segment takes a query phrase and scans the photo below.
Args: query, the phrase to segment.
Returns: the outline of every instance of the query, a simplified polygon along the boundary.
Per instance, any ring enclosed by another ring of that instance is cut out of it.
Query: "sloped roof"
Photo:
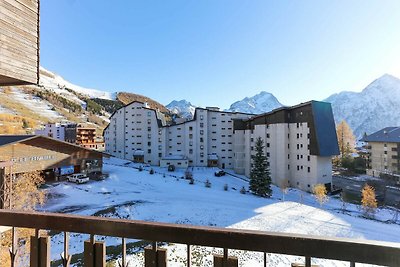
[[[104,155],[103,154],[102,152],[86,148],[81,146],[56,139],[41,135],[0,135],[0,147],[17,143],[36,141],[38,139],[42,139],[49,140],[56,143],[63,144],[64,146],[73,147],[77,149],[79,149],[89,151],[93,153]]]
[[[28,139],[32,138],[36,135],[0,135],[0,146],[7,145],[13,143],[15,143]]]
[[[370,142],[385,142],[396,143],[400,143],[400,127],[386,127],[361,139],[361,141]]]

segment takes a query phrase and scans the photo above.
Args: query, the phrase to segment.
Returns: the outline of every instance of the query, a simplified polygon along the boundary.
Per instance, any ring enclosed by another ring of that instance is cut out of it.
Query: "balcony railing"
[[[228,257],[228,249],[249,251],[264,252],[264,266],[269,266],[267,260],[266,253],[271,253],[302,256],[305,258],[305,266],[311,266],[311,257],[350,262],[350,266],[355,266],[355,262],[388,266],[400,266],[400,244],[387,242],[321,237],[304,235],[220,228],[184,225],[104,218],[48,213],[35,213],[0,210],[0,225],[16,228],[29,228],[36,229],[36,236],[31,238],[30,266],[49,266],[50,242],[49,237],[39,236],[39,230],[50,230],[64,232],[64,252],[65,258],[63,266],[69,266],[68,246],[68,232],[90,234],[92,238],[84,243],[84,266],[97,267],[105,266],[105,244],[95,240],[95,235],[118,237],[122,238],[122,266],[126,266],[126,238],[150,241],[153,245],[145,250],[145,266],[167,266],[166,249],[157,249],[157,242],[169,242],[187,245],[187,267],[191,264],[190,253],[191,245],[196,245],[210,247],[223,248],[223,255],[214,255],[214,266],[238,266],[238,258]],[[14,235],[13,240],[17,240]]]

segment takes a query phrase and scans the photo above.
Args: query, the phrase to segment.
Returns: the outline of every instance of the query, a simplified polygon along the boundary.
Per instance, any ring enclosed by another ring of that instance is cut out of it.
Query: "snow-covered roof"
[[[208,160],[218,160],[218,155],[214,154],[209,154],[208,156]]]
[[[361,139],[361,141],[370,142],[385,142],[400,143],[400,127],[386,127]]]
[[[186,160],[187,158],[183,155],[170,155],[163,157],[162,160]]]
[[[142,150],[135,150],[133,153],[134,156],[144,156],[144,151]]]

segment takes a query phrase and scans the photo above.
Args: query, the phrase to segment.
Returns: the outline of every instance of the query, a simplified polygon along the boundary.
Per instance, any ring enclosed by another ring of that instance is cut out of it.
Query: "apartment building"
[[[159,112],[148,107],[147,103],[137,102],[133,102],[114,112],[110,118],[110,122],[103,132],[105,144],[105,151],[109,154],[120,158],[132,160],[139,162],[148,163],[152,165],[159,165],[159,162],[162,157],[165,150],[165,131],[162,131],[163,126],[166,125],[164,116]]]
[[[77,133],[76,135],[77,128],[76,124],[68,123],[47,123],[49,124],[45,124],[43,128],[35,131],[36,136],[37,135],[41,135],[56,139],[62,141],[68,142],[73,144],[76,143]]]
[[[296,187],[306,191],[311,191],[314,185],[320,183],[325,184],[329,191],[331,187],[332,175],[332,166],[331,162],[332,156],[339,154],[335,125],[330,103],[312,101],[291,107],[284,107],[244,120],[235,120],[234,127],[234,151],[235,157],[234,172],[250,176],[251,166],[251,156],[255,153],[254,148],[256,139],[260,137],[264,140],[265,149],[271,173],[272,182],[279,186],[285,186]]]
[[[268,157],[273,182],[279,186],[283,181],[289,186],[301,188],[310,191],[315,184],[320,183],[326,184],[329,190],[332,178],[331,157],[339,154],[334,121],[330,103],[312,101],[292,107],[285,107],[260,115],[221,111],[216,107],[196,108],[193,119],[181,123],[170,125],[166,125],[164,115],[148,107],[145,103],[134,102],[117,110],[111,117],[110,122],[104,132],[107,153],[117,157],[155,165],[167,165],[176,162],[175,167],[198,166],[206,166],[232,169],[239,174],[250,175],[251,165],[251,155],[253,154],[256,137],[261,137],[265,143],[265,152]]]
[[[154,165],[159,165],[161,160],[167,160],[171,163],[174,158],[178,160],[187,159],[189,166],[217,166],[223,168],[233,168],[234,161],[233,142],[233,119],[248,118],[253,114],[225,112],[214,107],[202,108],[197,108],[193,119],[191,120],[171,125],[167,125],[163,114],[155,110],[148,107],[146,103],[134,102],[117,110],[110,118],[110,123],[104,131],[104,138],[106,145],[105,151],[114,156],[139,162],[148,163]]]
[[[376,132],[364,137],[361,141],[368,142],[366,147],[368,152],[367,157],[367,174],[372,176],[379,177],[381,173],[399,175],[400,173],[400,127],[387,127]]]

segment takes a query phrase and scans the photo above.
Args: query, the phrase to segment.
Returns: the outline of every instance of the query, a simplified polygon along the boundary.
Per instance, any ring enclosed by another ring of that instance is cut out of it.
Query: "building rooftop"
[[[370,142],[383,142],[400,143],[400,127],[386,127],[376,132],[362,138],[361,141]]]
[[[1,146],[17,142],[31,138],[35,136],[36,135],[0,135],[0,146]]]

